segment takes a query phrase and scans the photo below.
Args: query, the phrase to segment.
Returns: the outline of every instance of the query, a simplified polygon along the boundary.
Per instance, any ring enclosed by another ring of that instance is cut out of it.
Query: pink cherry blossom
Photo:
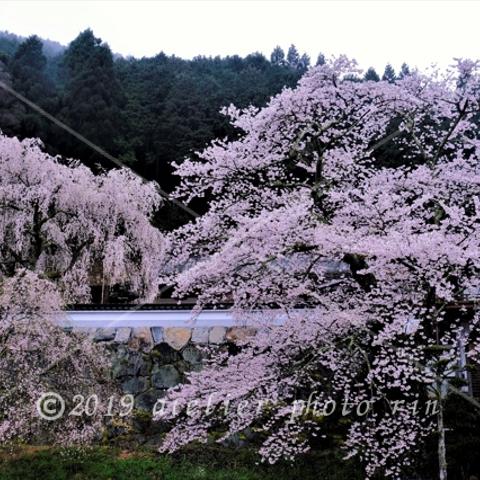
[[[144,183],[128,170],[117,170],[97,175],[77,162],[64,162],[43,152],[38,141],[0,137],[0,442],[19,441],[48,441],[62,443],[90,442],[102,434],[102,408],[95,415],[65,416],[57,421],[48,422],[39,417],[36,405],[42,394],[52,392],[62,395],[69,411],[74,407],[74,395],[97,395],[104,403],[116,389],[110,380],[108,355],[85,334],[64,331],[58,324],[59,316],[67,303],[90,301],[91,280],[99,276],[104,287],[124,285],[140,299],[150,299],[156,296],[165,243],[162,235],[150,224],[151,216],[161,201],[154,185]]]
[[[170,259],[177,273],[171,276],[178,296],[198,295],[198,309],[208,303],[232,302],[239,318],[274,306],[287,318],[280,327],[261,326],[260,333],[233,358],[218,352],[200,373],[191,373],[188,383],[171,391],[167,399],[178,402],[180,408],[166,417],[176,420],[160,449],[168,452],[194,440],[208,441],[210,432],[222,430],[227,437],[248,428],[264,440],[259,452],[266,461],[292,458],[310,448],[309,438],[328,434],[320,421],[307,417],[291,419],[291,403],[316,391],[319,401],[349,399],[352,411],[367,399],[373,403],[371,414],[352,418],[343,442],[347,456],[361,459],[367,479],[378,473],[397,478],[411,465],[424,437],[434,432],[436,417],[404,411],[392,413],[392,401],[426,403],[451,372],[440,366],[458,359],[457,335],[464,334],[466,344],[473,345],[471,356],[478,355],[478,310],[470,305],[461,321],[447,314],[453,306],[465,303],[479,287],[479,255],[480,137],[478,127],[480,79],[477,63],[462,60],[449,71],[426,75],[416,72],[395,83],[349,81],[349,75],[358,71],[354,62],[342,57],[308,72],[294,89],[286,89],[262,109],[239,110],[232,106],[223,111],[244,134],[234,141],[219,140],[176,167],[182,181],[176,195],[186,200],[202,196],[210,199],[208,213],[171,234]],[[331,279],[327,266],[333,262],[348,264],[350,272]],[[396,159],[381,163],[379,153],[386,146]],[[240,419],[235,408],[245,401],[249,404]],[[203,412],[213,392],[213,414]],[[192,400],[199,403],[187,416],[187,406]],[[232,408],[225,414],[222,405],[227,397]],[[264,408],[255,408],[258,402],[269,399]]]

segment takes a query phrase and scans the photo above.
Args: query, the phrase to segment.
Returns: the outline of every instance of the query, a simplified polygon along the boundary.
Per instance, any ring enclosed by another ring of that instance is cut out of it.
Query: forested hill
[[[21,36],[5,31],[0,31],[0,51],[9,55],[14,55],[19,45],[28,38]],[[42,45],[42,50],[44,55],[48,58],[54,57],[63,53],[66,47],[58,42],[48,39],[41,39]]]
[[[113,55],[108,45],[95,37],[91,30],[85,30],[65,48],[57,43],[57,50],[37,37],[23,39],[12,34],[0,33],[0,79],[86,137],[149,178],[157,179],[164,188],[171,189],[174,182],[170,165],[202,147],[212,139],[234,134],[219,111],[222,106],[232,103],[238,106],[261,105],[285,86],[294,86],[309,64],[308,56],[299,54],[293,46],[286,56],[281,49],[274,49],[271,61],[256,52],[244,58],[238,56],[208,58],[202,57],[186,60],[160,53],[154,57],[137,59]],[[87,147],[17,101],[0,89],[0,128],[5,134],[23,137],[40,137],[50,152],[78,158],[90,165],[101,162],[107,168],[107,163]]]
[[[172,173],[172,162],[180,162],[215,138],[233,137],[235,133],[219,110],[232,103],[239,107],[251,105],[261,106],[285,87],[293,87],[310,65],[309,56],[300,54],[292,44],[286,53],[279,47],[274,48],[269,59],[257,52],[242,58],[236,55],[224,58],[199,57],[187,60],[161,53],[151,58],[125,58],[115,53],[90,30],[85,30],[66,47],[56,42],[35,37],[23,38],[10,33],[0,32],[0,80],[75,130],[149,179],[155,179],[169,192],[177,182]],[[76,158],[88,165],[110,168],[109,162],[76,139],[18,101],[0,88],[0,130],[9,135],[41,138],[50,153]],[[161,211],[163,225],[170,226],[183,222],[182,212],[172,208]],[[393,82],[396,76],[391,66],[387,65],[382,78]],[[379,75],[371,68],[366,71],[365,80],[379,80]],[[408,74],[408,67],[404,64],[399,76]],[[324,63],[324,56],[320,53],[315,63]]]

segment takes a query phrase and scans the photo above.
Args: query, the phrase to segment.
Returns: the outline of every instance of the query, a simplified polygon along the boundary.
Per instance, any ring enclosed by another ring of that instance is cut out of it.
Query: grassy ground
[[[0,454],[0,480],[198,480],[202,479],[215,480],[319,480],[353,480],[362,478],[356,468],[343,462],[333,453],[307,457],[295,465],[266,466],[257,464],[257,458],[247,451],[235,451],[218,448],[196,448],[175,456],[163,456],[150,451],[144,451],[132,453],[110,448],[98,448],[85,450],[71,449],[52,449],[24,448],[19,451]]]

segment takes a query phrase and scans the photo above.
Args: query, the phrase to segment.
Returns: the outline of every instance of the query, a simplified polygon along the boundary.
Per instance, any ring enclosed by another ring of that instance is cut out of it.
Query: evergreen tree
[[[302,72],[304,72],[309,68],[310,64],[310,58],[305,52],[301,57],[297,68]]]
[[[0,131],[10,136],[20,135],[21,129],[21,121],[25,114],[25,106],[19,102],[9,93],[0,87]],[[8,59],[5,55],[0,55],[0,81],[10,87],[12,87],[12,79],[7,67]]]
[[[99,39],[95,37],[92,31],[88,29],[81,33],[69,46],[65,52],[62,65],[65,84],[63,102],[62,116],[66,123],[93,142],[115,155],[127,154],[124,147],[120,148],[122,128],[124,124],[122,120],[121,111],[124,101],[119,84],[115,76],[113,58],[110,48]],[[71,144],[70,155],[82,158],[89,158],[93,155],[90,150],[80,144]]]
[[[15,53],[11,63],[10,68],[12,75],[12,85],[15,90],[22,94],[30,100],[48,111],[53,113],[56,107],[56,98],[53,84],[49,79],[46,72],[47,60],[42,50],[43,45],[40,39],[36,36],[31,36],[21,43]],[[22,117],[21,122],[21,127],[18,133],[20,137],[40,137],[46,139],[50,126],[48,122],[37,114],[28,109]]]
[[[22,38],[14,34],[4,31],[0,32],[0,52],[4,53],[8,55],[8,57],[12,57],[15,53],[18,47],[22,41]]]
[[[402,79],[410,75],[410,71],[409,66],[405,63],[403,63],[400,70],[399,79]]]
[[[319,53],[317,58],[316,65],[317,66],[325,65],[326,61],[325,57],[323,53]]]
[[[364,79],[366,81],[371,81],[378,82],[380,79],[379,75],[377,73],[373,67],[370,67],[365,74]]]
[[[396,75],[394,70],[391,64],[387,64],[385,68],[384,73],[382,77],[382,80],[387,81],[390,83],[393,83],[396,79]]]
[[[45,95],[45,88],[50,86],[45,73],[46,70],[47,60],[42,51],[42,43],[37,36],[31,36],[20,44],[11,62],[11,70],[14,81],[14,88],[26,96],[33,101],[41,100]]]
[[[292,44],[289,48],[287,54],[287,62],[290,67],[297,68],[300,60],[300,56],[296,47]]]
[[[272,52],[271,55],[271,63],[275,65],[283,65],[285,61],[285,54],[283,50],[280,46],[276,46]]]

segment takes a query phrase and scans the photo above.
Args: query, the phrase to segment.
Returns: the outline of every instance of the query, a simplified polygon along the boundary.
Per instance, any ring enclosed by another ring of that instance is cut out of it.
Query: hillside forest
[[[4,83],[148,179],[156,180],[164,190],[171,191],[176,185],[172,165],[192,156],[215,138],[232,138],[238,134],[221,112],[222,107],[235,103],[236,107],[262,106],[285,87],[293,87],[312,63],[307,54],[300,54],[293,44],[285,51],[279,46],[274,48],[269,59],[257,52],[242,58],[236,55],[225,57],[197,57],[189,61],[161,52],[154,57],[128,58],[113,53],[107,43],[96,37],[90,29],[78,35],[68,46],[34,36],[23,38],[7,32],[0,32],[0,81]],[[79,159],[92,168],[112,168],[107,160],[48,120],[21,103],[4,90],[0,90],[0,130],[9,136],[41,138],[48,153]],[[171,206],[161,222],[167,229],[185,221],[184,213]],[[396,78],[392,66],[387,64],[382,78],[392,81]],[[380,80],[378,73],[371,67],[364,76],[364,80]],[[324,64],[325,58],[321,52],[313,64]],[[408,73],[408,66],[403,64],[400,76]],[[363,78],[351,78],[357,82]]]

